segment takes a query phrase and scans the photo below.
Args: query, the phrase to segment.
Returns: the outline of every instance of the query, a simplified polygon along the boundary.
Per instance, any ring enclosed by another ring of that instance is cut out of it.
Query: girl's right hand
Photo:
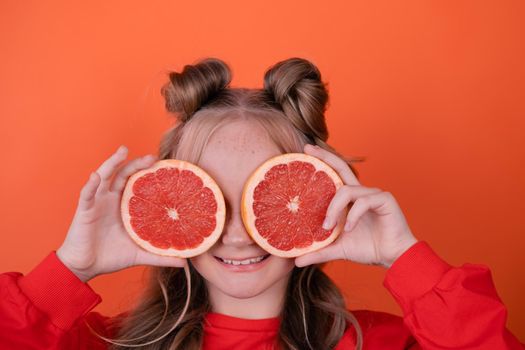
[[[136,265],[147,265],[177,267],[183,267],[186,263],[186,259],[156,255],[142,249],[130,238],[123,225],[121,217],[120,206],[123,191],[129,176],[142,169],[150,167],[157,158],[151,155],[140,158],[131,161],[119,169],[116,168],[127,158],[127,150],[126,146],[122,146],[99,167],[96,172],[92,173],[88,181],[81,190],[78,205],[72,222],[64,242],[56,252],[57,257],[78,277],[85,282],[98,275],[112,272]]]

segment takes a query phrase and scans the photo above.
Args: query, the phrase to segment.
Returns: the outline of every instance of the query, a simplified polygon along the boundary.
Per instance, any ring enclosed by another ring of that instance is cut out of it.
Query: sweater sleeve
[[[79,279],[59,260],[53,251],[39,264],[25,276],[18,272],[8,272],[0,275],[0,349],[106,349],[105,345],[91,333],[85,324],[86,320],[96,330],[104,329],[104,322],[110,318],[89,311],[101,302],[101,297],[92,290],[90,286]]]
[[[425,241],[419,241],[397,259],[387,272],[383,283],[401,307],[403,314],[403,321],[418,343],[409,349],[441,350],[462,349],[491,350],[524,350],[525,346],[506,328],[507,310],[497,294],[490,271],[486,266],[466,263],[460,267],[453,267],[439,257]]]

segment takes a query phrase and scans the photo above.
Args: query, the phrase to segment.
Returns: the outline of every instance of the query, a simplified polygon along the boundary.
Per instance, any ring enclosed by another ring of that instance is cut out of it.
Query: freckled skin
[[[294,266],[294,260],[270,255],[265,266],[257,271],[241,273],[226,271],[214,257],[253,257],[268,254],[250,238],[243,225],[240,210],[242,191],[244,184],[253,171],[267,159],[280,154],[278,148],[271,140],[264,129],[253,122],[240,120],[228,124],[215,131],[204,150],[198,165],[210,174],[217,182],[225,197],[227,214],[225,226],[222,235],[214,246],[204,253],[190,260],[200,274],[205,278],[213,311],[246,318],[261,318],[277,316],[281,309],[289,276]]]

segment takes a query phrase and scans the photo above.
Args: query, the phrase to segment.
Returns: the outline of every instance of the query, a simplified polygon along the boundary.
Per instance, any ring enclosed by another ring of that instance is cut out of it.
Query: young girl
[[[139,248],[124,230],[119,211],[122,191],[130,175],[153,164],[157,158],[150,155],[124,163],[128,151],[122,146],[93,173],[81,191],[77,210],[64,242],[58,250],[52,252],[26,276],[13,272],[0,275],[0,349],[125,349],[121,344],[148,349],[437,349],[523,349],[523,345],[505,328],[507,312],[497,294],[488,267],[470,264],[454,267],[446,263],[424,242],[414,237],[393,195],[380,189],[361,186],[354,174],[352,160],[346,161],[326,143],[328,136],[324,116],[328,95],[318,70],[312,63],[302,59],[287,59],[266,71],[263,89],[231,89],[229,68],[220,60],[208,59],[170,74],[170,80],[162,89],[168,111],[175,113],[181,121],[166,134],[160,145],[159,159],[176,158],[196,163],[214,178],[223,192],[227,205],[227,217],[223,233],[215,245],[205,253],[188,260],[154,255]],[[337,171],[345,183],[337,192],[326,213],[325,229],[332,228],[340,218],[347,221],[344,231],[336,241],[324,249],[294,259],[270,256],[249,237],[242,223],[240,212],[242,188],[249,175],[265,160],[280,153],[305,152],[323,160]],[[403,309],[403,318],[380,312],[347,310],[341,292],[319,267],[321,263],[344,259],[364,264],[380,265],[388,269],[383,283]],[[151,264],[151,283],[134,309],[111,318],[89,311],[102,300],[86,283],[96,276],[134,266]],[[257,257],[266,257],[236,272],[223,259],[242,260]],[[191,287],[182,267],[189,268]]]

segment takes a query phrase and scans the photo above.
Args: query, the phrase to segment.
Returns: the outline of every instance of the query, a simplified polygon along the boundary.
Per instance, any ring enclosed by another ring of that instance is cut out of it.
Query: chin
[[[239,285],[237,286],[221,286],[213,285],[217,288],[224,294],[230,297],[238,299],[248,299],[253,298],[259,295],[267,289],[263,286],[248,286],[245,288]]]

